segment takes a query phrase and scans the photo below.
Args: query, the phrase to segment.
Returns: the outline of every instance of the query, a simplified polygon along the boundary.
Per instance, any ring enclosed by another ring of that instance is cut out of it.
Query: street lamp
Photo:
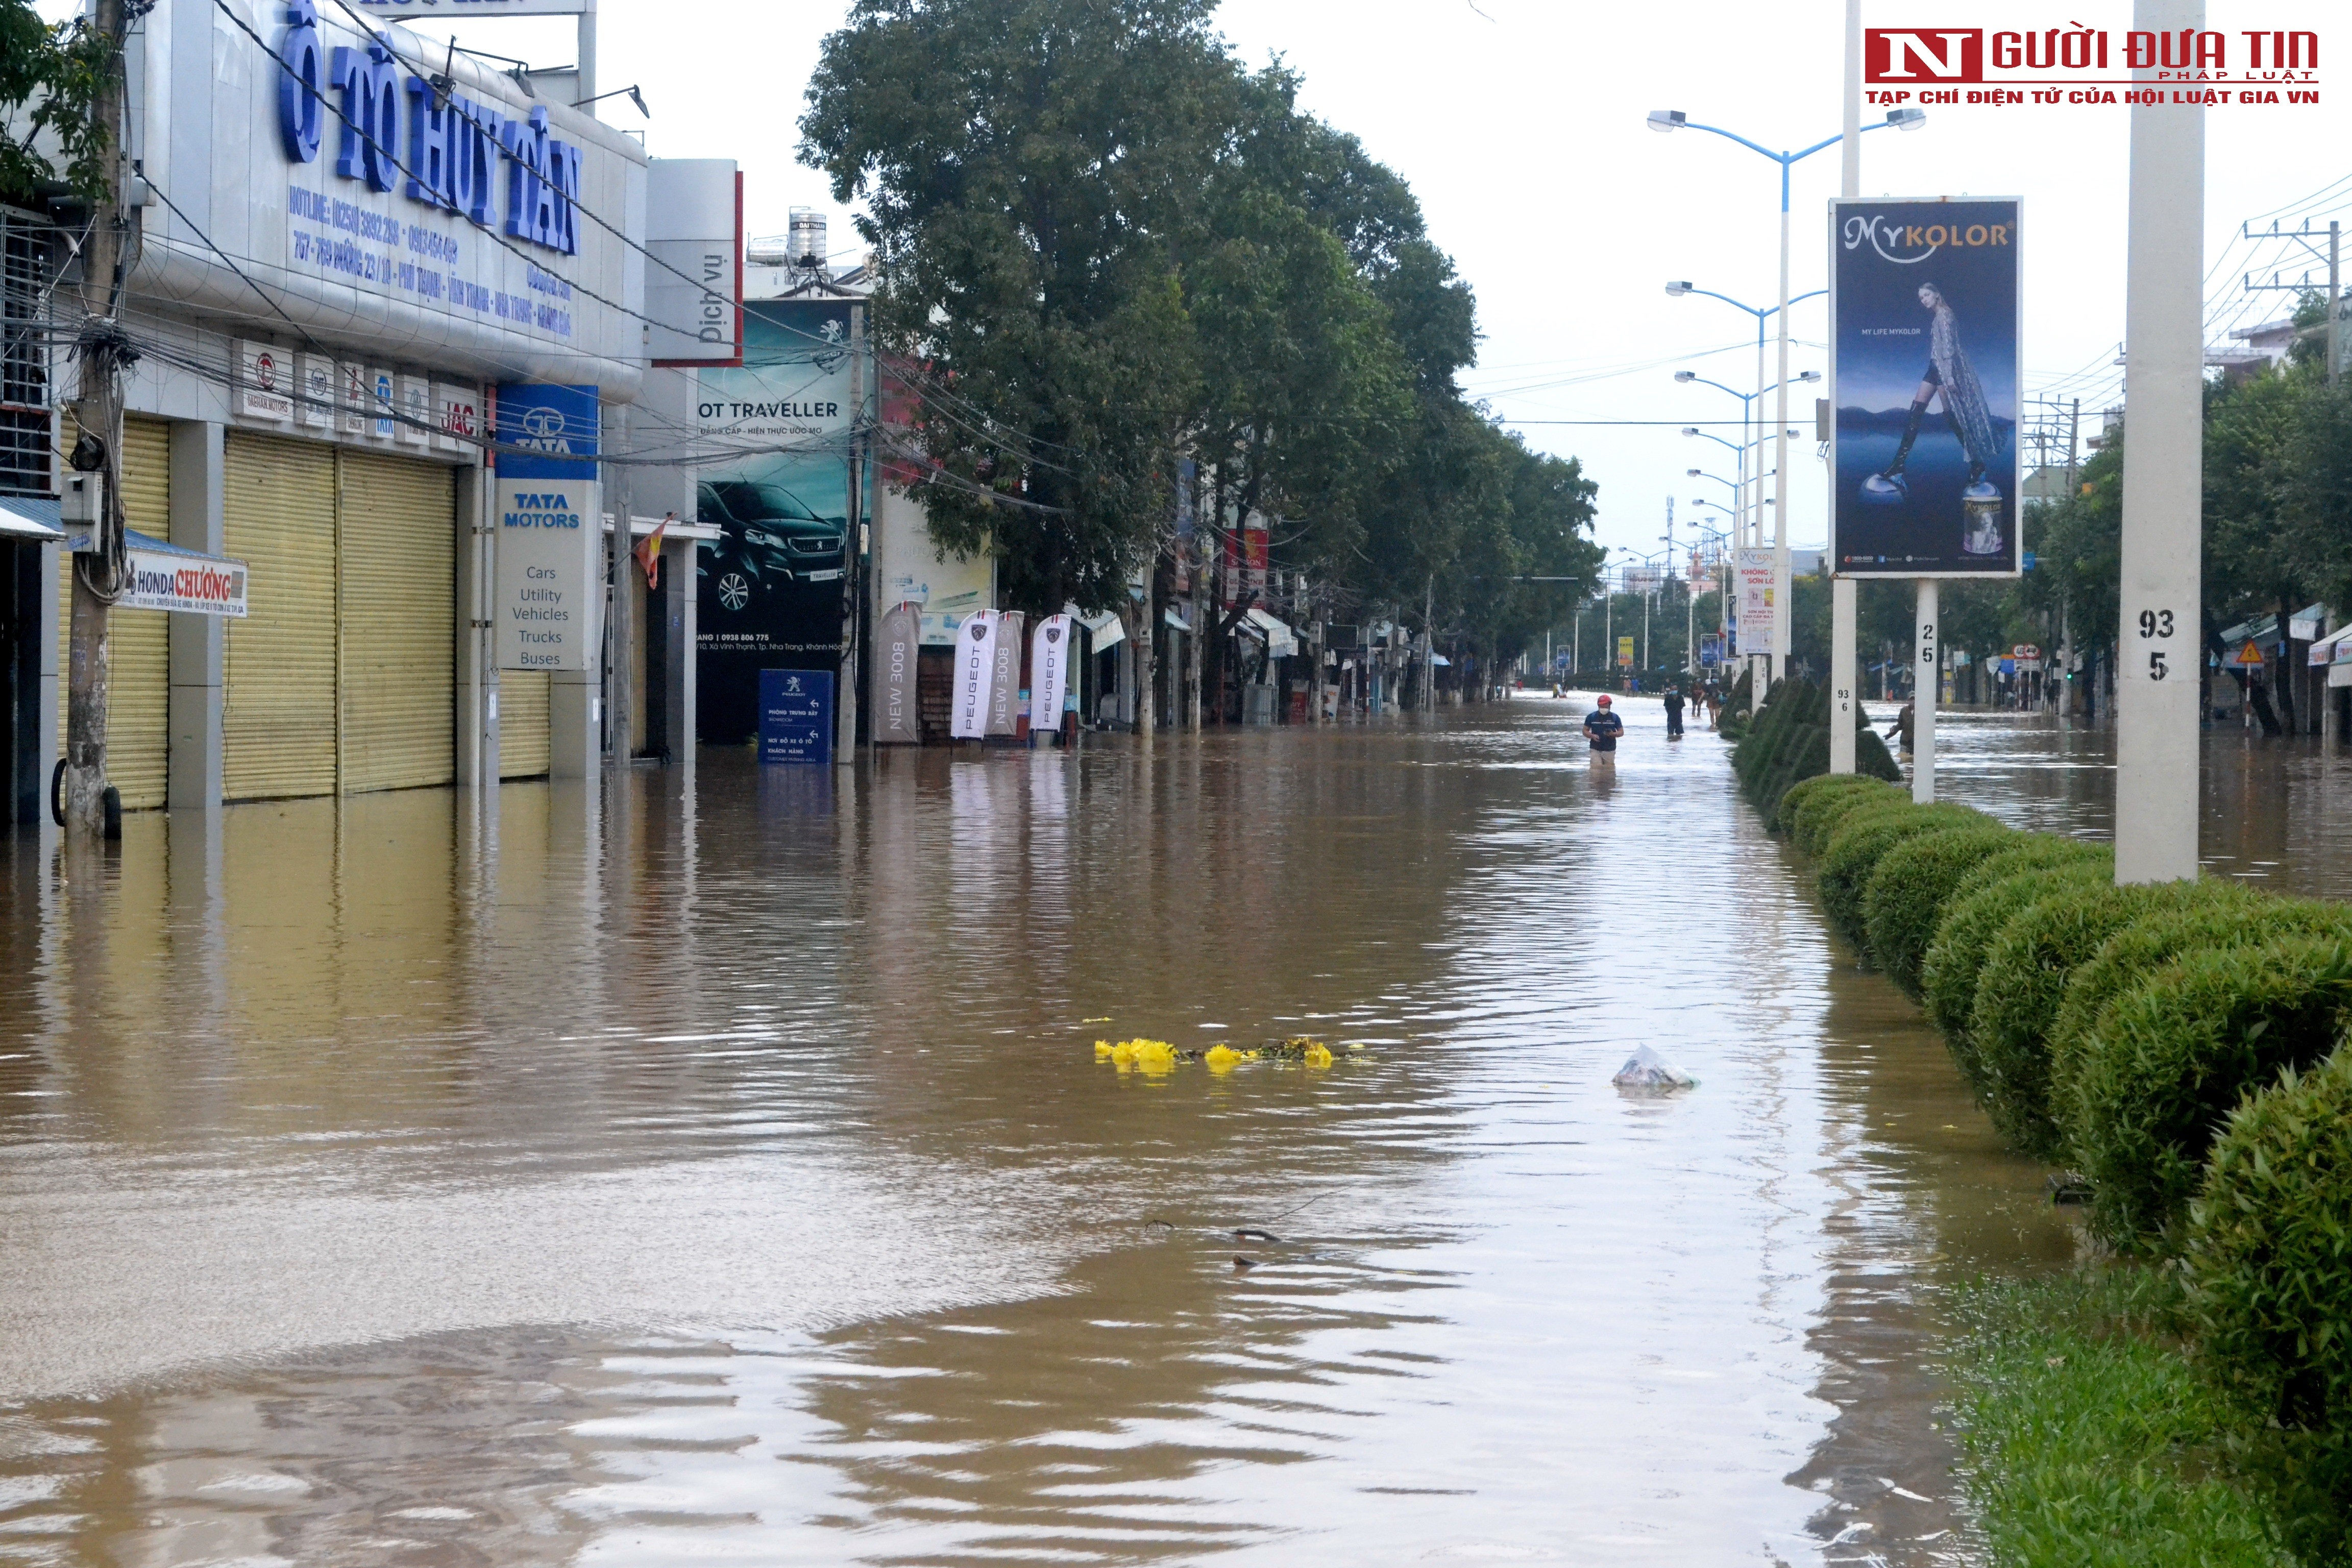
[[[1693,371],[1685,370],[1673,373],[1677,384],[1703,384],[1724,392],[1739,399],[1742,403],[1744,437],[1752,421],[1754,400],[1763,395],[1762,391],[1744,393],[1725,384],[1697,374]],[[1805,371],[1795,377],[1797,381],[1809,383],[1821,379],[1820,372]],[[1760,376],[1763,337],[1762,319],[1759,317],[1759,369]],[[1762,480],[1772,476],[1759,473],[1755,480],[1760,491]],[[1746,466],[1743,460],[1740,470],[1742,486],[1746,485]],[[1743,505],[1748,504],[1744,493],[1740,497]]]
[[[1843,132],[1796,152],[1775,152],[1727,130],[1689,121],[1680,110],[1654,110],[1646,119],[1651,129],[1664,133],[1685,128],[1704,130],[1733,142],[1779,164],[1780,178],[1779,371],[1778,425],[1787,429],[1790,336],[1788,331],[1790,171],[1796,163],[1844,140]],[[1788,601],[1789,548],[1785,521],[1776,523],[1774,539],[1776,584],[1772,658],[1776,663],[1784,663],[1790,650],[1790,626]],[[1925,112],[1916,108],[1891,110],[1881,124],[1861,128],[1865,131],[1891,127],[1908,132],[1925,124]],[[1787,468],[1786,435],[1778,437],[1779,516],[1786,517]],[[1679,289],[1670,285],[1670,294],[1693,291],[1685,281]]]

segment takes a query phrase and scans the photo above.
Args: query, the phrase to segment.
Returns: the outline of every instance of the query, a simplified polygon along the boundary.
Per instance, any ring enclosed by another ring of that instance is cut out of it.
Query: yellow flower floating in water
[[[1156,1076],[1172,1072],[1179,1064],[1197,1060],[1219,1076],[1230,1072],[1239,1064],[1262,1060],[1295,1061],[1311,1068],[1328,1068],[1334,1065],[1334,1054],[1328,1047],[1310,1037],[1297,1037],[1255,1048],[1237,1050],[1223,1041],[1204,1051],[1180,1049],[1169,1042],[1139,1038],[1114,1042],[1096,1040],[1094,1056],[1098,1062],[1108,1060],[1120,1071],[1139,1070]],[[1354,1052],[1362,1048],[1360,1042],[1349,1042],[1345,1048]]]

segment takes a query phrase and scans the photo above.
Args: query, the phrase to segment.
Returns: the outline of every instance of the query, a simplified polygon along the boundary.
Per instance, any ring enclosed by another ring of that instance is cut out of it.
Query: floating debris
[[[1280,1238],[1267,1230],[1251,1227],[1236,1228],[1232,1234],[1236,1240],[1279,1244]]]
[[[1234,1268],[1238,1271],[1252,1269],[1258,1266],[1255,1260],[1244,1256],[1235,1255],[1232,1260]]]
[[[1171,1071],[1180,1063],[1199,1061],[1214,1074],[1227,1074],[1242,1064],[1259,1060],[1294,1062],[1315,1069],[1329,1068],[1336,1059],[1329,1047],[1315,1037],[1295,1037],[1241,1051],[1223,1042],[1203,1048],[1179,1047],[1169,1042],[1139,1038],[1122,1041],[1096,1040],[1095,1059],[1108,1062],[1123,1072],[1132,1070],[1156,1075]],[[1360,1041],[1346,1046],[1352,1054],[1365,1048]]]
[[[1619,1089],[1657,1093],[1671,1092],[1696,1087],[1697,1080],[1664,1058],[1647,1046],[1638,1048],[1613,1077],[1612,1081]]]

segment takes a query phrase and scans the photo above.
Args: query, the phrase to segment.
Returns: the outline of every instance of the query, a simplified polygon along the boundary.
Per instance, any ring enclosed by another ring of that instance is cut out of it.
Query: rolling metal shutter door
[[[550,676],[544,671],[503,670],[499,672],[499,773],[500,779],[540,776],[549,773],[551,750],[550,724]]]
[[[224,715],[224,797],[232,800],[332,794],[337,783],[335,452],[328,446],[230,430],[226,437],[225,531],[226,553],[249,563],[248,616],[227,623]]]
[[[131,609],[109,615],[110,648],[107,773],[128,810],[165,805],[168,748],[169,613]],[[170,426],[163,421],[125,418],[121,452],[122,498],[129,528],[153,537],[170,538]]]
[[[155,808],[165,805],[168,748],[169,615],[152,611],[124,611],[109,615],[108,781],[119,790],[124,809]],[[121,458],[123,505],[129,528],[155,537],[169,538],[169,423],[126,416]],[[59,671],[70,670],[71,568],[68,563],[59,573]],[[61,443],[69,450],[79,432],[69,415],[61,419]],[[62,755],[66,744],[67,702],[58,705],[58,750]]]
[[[345,452],[341,458],[340,570],[341,612],[341,789],[344,794],[448,784],[454,780],[455,480],[450,468],[365,452]]]

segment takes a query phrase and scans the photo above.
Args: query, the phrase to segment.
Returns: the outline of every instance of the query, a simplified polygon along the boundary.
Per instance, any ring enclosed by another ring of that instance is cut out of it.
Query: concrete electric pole
[[[2129,428],[2124,468],[2121,534],[2120,658],[2117,678],[2116,879],[2121,884],[2195,879],[2199,871],[2199,680],[2201,666],[2202,225],[2204,210],[2204,110],[2200,105],[2142,100],[2130,108],[2126,378]],[[2203,0],[2136,0],[2133,27],[2143,36],[2203,27]],[[2151,68],[2134,71],[2147,98],[2169,97]]]
[[[62,777],[64,823],[68,848],[94,846],[106,837],[110,606],[119,592],[125,565],[124,520],[121,499],[121,371],[128,358],[127,343],[117,319],[125,255],[127,152],[122,143],[124,0],[97,0],[93,21],[107,47],[104,79],[96,96],[92,115],[103,129],[110,149],[107,191],[99,200],[82,255],[81,300],[84,312],[75,349],[79,378],[73,410],[79,434],[72,461],[76,470],[99,475],[103,483],[88,547],[72,554],[67,742]]]
[[[1852,774],[1856,769],[1855,708],[1858,697],[1856,670],[1857,583],[1839,571],[1834,527],[1830,531],[1832,616],[1830,678],[1832,689],[1829,772]],[[1841,195],[1849,200],[1859,197],[1861,116],[1862,32],[1860,0],[1846,0]],[[1835,509],[1835,473],[1829,475],[1832,512]]]

